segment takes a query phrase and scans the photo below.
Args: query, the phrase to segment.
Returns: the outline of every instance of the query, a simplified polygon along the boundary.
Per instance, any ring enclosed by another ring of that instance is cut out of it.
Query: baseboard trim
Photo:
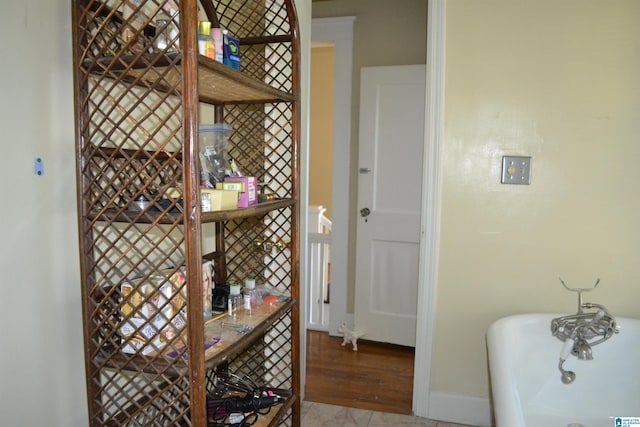
[[[481,398],[463,395],[447,393],[430,392],[429,409],[429,419],[451,422],[461,424],[465,424],[482,427],[492,427],[490,400],[487,398]]]

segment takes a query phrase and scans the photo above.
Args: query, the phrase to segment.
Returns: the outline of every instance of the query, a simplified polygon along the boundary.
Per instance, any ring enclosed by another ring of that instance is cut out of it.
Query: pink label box
[[[258,203],[258,190],[256,177],[226,177],[223,186],[223,190],[235,190],[239,192],[238,197],[238,207],[240,208],[253,206]]]

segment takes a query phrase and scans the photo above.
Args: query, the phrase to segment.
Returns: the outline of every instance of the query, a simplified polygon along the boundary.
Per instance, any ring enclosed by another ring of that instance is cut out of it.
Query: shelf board
[[[257,79],[248,76],[243,73],[209,58],[198,55],[198,85],[199,101],[214,104],[227,104],[289,102],[295,101],[295,96],[275,88]],[[180,63],[182,58],[180,53],[162,53],[158,52],[139,56],[127,55],[116,58],[112,57],[105,57],[95,61],[85,60],[83,66],[88,73],[98,76],[103,76],[142,86],[152,87],[163,92],[171,92],[180,87],[182,79]]]
[[[286,313],[296,304],[290,297],[287,301],[273,306],[266,304],[259,305],[252,310],[251,314],[245,313],[241,307],[236,314],[236,319],[231,321],[227,315],[219,319],[205,323],[205,340],[213,338],[222,338],[219,342],[205,350],[205,366],[210,369],[240,353],[255,342],[261,336],[266,332],[269,327]],[[238,334],[233,328],[233,324],[246,325],[252,327],[248,333]]]
[[[251,207],[217,211],[211,212],[205,212],[201,214],[201,223],[212,222],[228,221],[230,220],[261,216],[271,211],[293,206],[296,200],[287,198],[288,199],[281,199],[260,203]]]
[[[105,222],[140,223],[173,224],[183,222],[183,214],[176,210],[165,212],[152,208],[141,211],[135,210],[129,210],[125,208],[110,208],[100,212],[91,211],[88,218],[93,221]],[[286,198],[260,203],[251,207],[201,213],[201,222],[206,223],[219,222],[261,216],[275,210],[293,206],[295,202],[295,199]]]
[[[227,316],[214,320],[210,320],[205,323],[205,339],[220,338],[219,342],[206,350],[204,356],[206,368],[210,369],[240,353],[251,345],[268,330],[271,325],[292,309],[296,302],[291,298],[286,301],[270,306],[265,304],[257,307],[250,315],[243,313],[237,313],[237,323],[246,324],[252,327],[250,331],[241,335],[231,328],[223,324],[230,324]],[[94,358],[94,365],[128,372],[133,371],[153,373],[162,370],[168,374],[177,376],[185,372],[188,368],[188,362],[180,357],[174,358],[168,356],[160,357],[156,353],[145,355],[137,355],[126,353],[116,353],[107,358],[101,355]],[[165,352],[172,351],[168,347]]]

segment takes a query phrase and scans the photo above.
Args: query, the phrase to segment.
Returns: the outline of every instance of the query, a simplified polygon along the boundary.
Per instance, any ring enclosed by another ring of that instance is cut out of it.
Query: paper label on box
[[[248,190],[247,188],[248,195],[248,199],[250,203],[251,204],[255,204],[253,203],[257,201],[257,191],[255,183],[255,179],[253,180],[249,180],[248,183]]]
[[[223,189],[228,190],[230,190],[242,192],[244,191],[244,187],[243,183],[239,182],[224,182],[223,185]]]

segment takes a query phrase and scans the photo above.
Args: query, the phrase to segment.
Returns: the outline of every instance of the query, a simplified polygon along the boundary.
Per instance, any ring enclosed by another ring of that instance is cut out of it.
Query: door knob
[[[364,208],[360,210],[360,215],[363,217],[367,217],[370,213],[370,209],[368,208]]]

